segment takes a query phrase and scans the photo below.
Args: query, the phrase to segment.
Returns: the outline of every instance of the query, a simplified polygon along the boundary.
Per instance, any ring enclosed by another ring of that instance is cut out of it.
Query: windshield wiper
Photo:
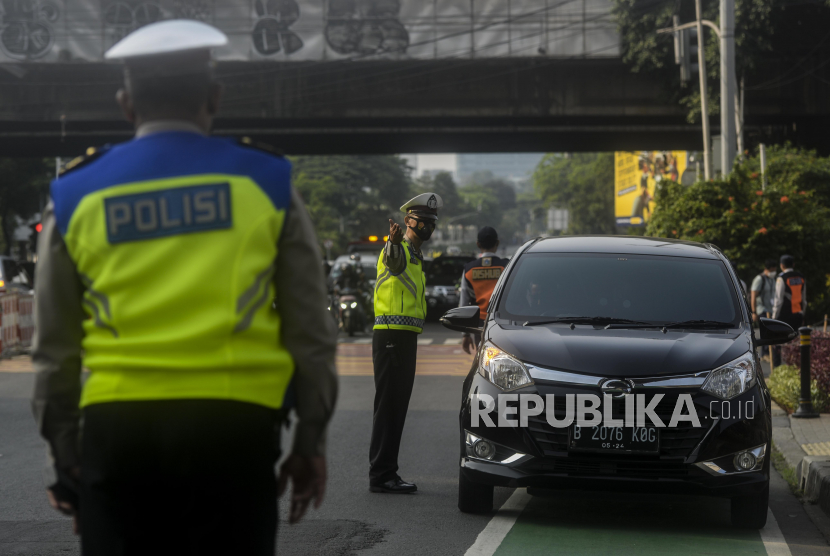
[[[617,324],[648,324],[641,321],[637,321],[626,319],[610,317],[597,317],[576,316],[572,317],[560,317],[553,319],[538,321],[526,321],[523,326],[532,326],[557,323],[586,324],[608,324],[612,323]]]
[[[662,329],[683,328],[735,328],[734,323],[727,323],[719,321],[705,320],[689,320],[663,324],[655,323],[641,323],[632,325],[611,323],[605,328],[609,329],[630,328],[658,328]]]
[[[692,327],[711,328],[735,328],[736,324],[727,322],[708,320],[688,320],[686,321],[681,321],[662,325],[666,328],[688,328]]]

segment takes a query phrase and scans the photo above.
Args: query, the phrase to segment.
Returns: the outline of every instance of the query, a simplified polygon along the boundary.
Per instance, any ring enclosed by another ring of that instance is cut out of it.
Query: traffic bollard
[[[793,418],[818,418],[819,414],[814,409],[811,398],[811,372],[810,367],[811,335],[812,329],[808,327],[799,327],[801,350],[801,395],[799,401],[799,406],[793,414]]]

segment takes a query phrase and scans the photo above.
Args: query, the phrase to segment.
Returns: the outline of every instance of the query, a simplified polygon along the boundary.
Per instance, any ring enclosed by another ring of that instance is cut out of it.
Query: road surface
[[[462,379],[472,360],[456,345],[459,336],[428,322],[419,354],[418,371],[400,456],[402,478],[418,483],[419,491],[413,495],[372,494],[368,490],[368,450],[374,391],[369,336],[343,341],[338,359],[341,375],[340,397],[329,435],[329,487],[324,505],[296,526],[280,522],[279,555],[497,555],[567,554],[572,555],[764,555],[799,556],[830,555],[830,546],[777,472],[773,472],[769,525],[760,533],[733,530],[729,523],[729,504],[727,500],[693,497],[562,491],[545,498],[531,497],[521,490],[497,488],[495,507],[503,509],[481,516],[461,514],[456,507],[456,486],[458,470],[457,421]],[[69,522],[48,507],[44,492],[45,449],[36,434],[28,402],[34,380],[26,358],[0,363],[0,555],[76,555],[80,552]],[[282,501],[281,515],[288,513]]]

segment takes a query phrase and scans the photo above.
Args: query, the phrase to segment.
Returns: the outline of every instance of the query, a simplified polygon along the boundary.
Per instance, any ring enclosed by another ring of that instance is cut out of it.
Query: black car
[[[464,267],[469,262],[475,259],[471,256],[457,255],[442,255],[430,261],[425,261],[424,269],[426,281],[425,295],[427,304],[427,316],[436,319],[449,309],[459,305],[459,289]]]
[[[493,486],[526,487],[531,495],[564,488],[647,491],[708,494],[730,498],[734,526],[761,529],[766,521],[769,492],[771,421],[770,398],[755,347],[785,342],[796,336],[791,327],[778,321],[761,318],[760,341],[754,337],[747,303],[729,260],[713,245],[653,238],[604,236],[541,238],[528,242],[518,251],[496,285],[482,330],[476,307],[455,308],[443,316],[442,323],[453,330],[483,331],[483,341],[464,384],[460,420],[459,508],[466,512],[487,512],[493,508]],[[579,417],[571,403],[595,410],[604,420],[568,424],[567,415]],[[529,402],[532,396],[545,402],[544,411]],[[489,426],[483,415],[488,414],[496,426]],[[591,408],[590,397],[600,404]],[[672,424],[674,414],[684,415]]]

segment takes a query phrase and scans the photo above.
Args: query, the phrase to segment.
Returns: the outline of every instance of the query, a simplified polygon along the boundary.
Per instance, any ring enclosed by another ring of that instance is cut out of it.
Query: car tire
[[[461,512],[478,514],[491,512],[493,508],[493,503],[494,487],[491,485],[486,485],[474,482],[465,477],[464,471],[460,468],[459,473],[458,508]]]
[[[766,523],[769,503],[769,483],[768,480],[763,489],[759,492],[753,495],[731,498],[731,520],[733,527],[744,529],[752,529],[756,530],[764,527]]]

